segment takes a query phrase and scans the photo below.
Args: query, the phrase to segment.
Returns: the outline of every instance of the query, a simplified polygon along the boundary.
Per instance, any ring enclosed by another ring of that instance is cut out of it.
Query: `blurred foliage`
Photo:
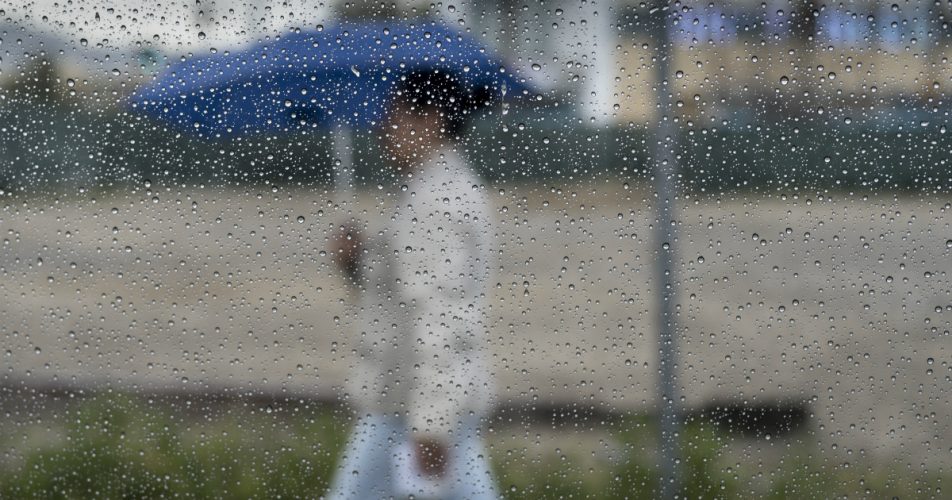
[[[942,498],[942,484],[952,480],[950,476],[923,472],[910,466],[904,474],[898,465],[879,464],[874,467],[851,463],[831,463],[819,453],[815,445],[801,433],[775,442],[741,437],[703,420],[695,420],[684,427],[682,437],[684,498],[757,498],[780,499],[824,498]],[[497,481],[509,499],[561,498],[624,499],[657,497],[660,477],[656,464],[657,431],[650,417],[629,417],[607,425],[610,434],[620,445],[622,453],[613,459],[592,459],[603,443],[591,443],[580,449],[559,449],[548,458],[536,459],[510,449],[497,448],[493,454]],[[776,460],[764,459],[771,455],[769,448],[775,448]]]
[[[270,185],[319,187],[331,185],[336,167],[332,144],[336,131],[320,130],[287,135],[210,138],[171,130],[164,125],[123,111],[95,111],[80,106],[77,97],[25,98],[10,89],[0,112],[0,121],[12,124],[11,133],[0,136],[0,188],[7,192],[29,195],[123,188],[149,180],[157,183],[220,186]],[[690,196],[742,192],[786,194],[845,191],[873,194],[897,191],[946,192],[952,183],[945,153],[952,145],[952,136],[934,127],[902,127],[903,123],[921,121],[917,114],[885,120],[869,119],[849,125],[751,117],[717,127],[684,129],[679,140],[679,185]],[[475,121],[462,147],[477,171],[491,183],[545,180],[649,183],[654,182],[649,154],[653,140],[647,128],[637,125],[598,128],[575,123],[550,111],[516,110],[503,119],[491,114]],[[394,171],[386,166],[372,132],[360,132],[354,139],[354,181],[360,186],[394,183]],[[52,78],[50,66],[39,64],[26,80],[37,86]]]
[[[327,488],[347,435],[350,418],[343,410],[310,403],[259,404],[240,400],[202,404],[144,398],[109,392],[73,400],[55,415],[31,419],[31,425],[55,437],[40,445],[25,445],[27,430],[3,436],[3,465],[0,469],[0,498],[316,498]],[[683,481],[688,498],[727,498],[942,497],[941,485],[950,478],[913,469],[880,465],[873,469],[858,463],[832,463],[803,435],[771,440],[740,438],[704,420],[694,420],[685,427]],[[530,453],[522,437],[506,442],[506,428],[495,428],[488,435],[497,482],[507,498],[649,498],[656,494],[659,477],[654,462],[657,435],[651,418],[640,416],[571,429],[550,428],[545,431],[578,438],[574,444],[537,454]],[[609,457],[599,456],[609,447],[616,451]],[[536,444],[552,441],[535,437]],[[764,459],[775,453],[776,460]]]
[[[66,97],[65,86],[61,81],[62,72],[56,59],[41,57],[30,61],[17,76],[4,82],[0,87],[0,94],[5,100],[31,102],[36,108],[44,105],[62,103]]]
[[[316,497],[325,490],[342,446],[346,428],[331,410],[305,405],[293,405],[278,411],[271,407],[233,406],[210,417],[163,402],[148,401],[124,395],[102,394],[69,406],[58,418],[66,425],[64,442],[27,451],[19,465],[4,470],[0,483],[0,498],[250,498]]]

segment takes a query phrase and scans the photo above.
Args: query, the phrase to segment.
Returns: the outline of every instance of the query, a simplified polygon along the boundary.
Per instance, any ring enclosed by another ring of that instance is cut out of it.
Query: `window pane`
[[[86,498],[199,496],[372,498],[943,497],[952,455],[949,350],[952,236],[949,162],[950,8],[942,3],[741,1],[654,3],[603,0],[538,2],[201,1],[180,3],[11,0],[0,7],[0,330],[3,354],[0,497]]]

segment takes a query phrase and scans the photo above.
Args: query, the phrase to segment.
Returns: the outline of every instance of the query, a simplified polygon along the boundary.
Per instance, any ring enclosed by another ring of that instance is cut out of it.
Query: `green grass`
[[[301,402],[268,405],[241,400],[198,403],[169,398],[154,400],[108,392],[55,404],[41,404],[38,411],[8,412],[0,445],[0,498],[317,498],[324,492],[333,474],[352,419],[345,410]],[[734,436],[704,421],[693,421],[683,430],[683,484],[688,498],[942,498],[942,483],[949,481],[948,472],[926,471],[912,465],[847,462],[821,454],[807,433],[768,441]],[[554,498],[649,498],[657,495],[656,436],[652,421],[642,415],[587,426],[495,425],[485,433],[497,483],[509,499]]]
[[[844,462],[822,456],[807,432],[769,441],[733,435],[705,421],[694,421],[684,427],[682,437],[683,464],[681,481],[686,498],[762,498],[766,499],[851,498],[943,498],[942,484],[952,481],[948,472],[926,471],[906,464],[884,463]],[[497,479],[511,499],[557,498],[562,499],[624,499],[657,498],[660,478],[656,463],[657,436],[653,422],[645,417],[633,417],[608,425],[607,435],[614,439],[622,452],[618,459],[595,461],[590,455],[604,446],[597,438],[586,444],[540,456],[526,451],[526,447],[494,446],[494,462]],[[548,439],[556,439],[567,431],[554,429]],[[502,441],[524,444],[527,440],[516,438]]]
[[[202,418],[201,412],[165,403],[153,403],[122,395],[99,395],[79,403],[69,405],[57,419],[65,427],[62,442],[42,448],[28,450],[19,462],[3,471],[0,488],[2,498],[144,498],[173,497],[196,498],[261,498],[316,497],[325,490],[345,438],[346,427],[332,411],[298,404],[281,410],[235,405],[216,410],[210,417]]]

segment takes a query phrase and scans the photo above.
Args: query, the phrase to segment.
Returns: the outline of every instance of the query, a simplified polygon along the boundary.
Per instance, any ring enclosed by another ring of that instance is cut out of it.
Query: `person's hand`
[[[425,438],[416,438],[414,441],[414,447],[418,468],[426,475],[432,477],[442,477],[445,473],[447,468],[448,452],[447,446],[441,441],[437,439]]]
[[[343,224],[330,242],[329,249],[336,263],[352,278],[358,274],[359,268],[359,257],[362,250],[362,243],[360,234],[355,225],[351,224]]]

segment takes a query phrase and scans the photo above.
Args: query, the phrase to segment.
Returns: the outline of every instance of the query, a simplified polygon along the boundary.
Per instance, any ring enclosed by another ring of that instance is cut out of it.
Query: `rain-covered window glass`
[[[945,498],[952,480],[952,194],[949,88],[952,84],[952,7],[948,2],[775,0],[650,2],[621,0],[487,1],[191,1],[7,0],[0,10],[0,498],[790,498]]]

